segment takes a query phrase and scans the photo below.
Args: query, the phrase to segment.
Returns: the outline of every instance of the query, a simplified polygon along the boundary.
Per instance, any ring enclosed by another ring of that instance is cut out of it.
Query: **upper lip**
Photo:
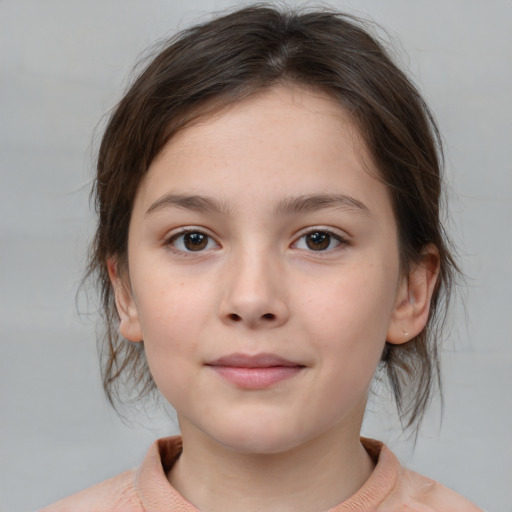
[[[291,367],[296,366],[304,366],[304,365],[270,353],[264,353],[251,355],[240,353],[235,353],[233,354],[227,355],[207,363],[208,366],[222,366],[246,368],[263,368],[279,366],[287,366]]]

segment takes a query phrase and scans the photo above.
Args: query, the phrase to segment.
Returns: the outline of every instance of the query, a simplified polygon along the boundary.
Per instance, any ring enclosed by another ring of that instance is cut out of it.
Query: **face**
[[[408,290],[400,274],[396,224],[387,188],[371,174],[377,174],[349,116],[326,95],[296,87],[277,87],[267,92],[258,94],[178,133],[155,159],[136,193],[129,233],[128,256],[129,275],[116,294],[123,336],[135,342],[143,339],[150,370],[160,391],[177,411],[182,431],[196,432],[221,445],[244,452],[275,453],[296,447],[320,436],[349,429],[359,432],[368,388],[386,341],[403,336],[400,324]]]

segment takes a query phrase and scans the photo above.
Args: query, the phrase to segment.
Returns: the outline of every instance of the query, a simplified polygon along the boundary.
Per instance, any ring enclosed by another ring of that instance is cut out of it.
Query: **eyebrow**
[[[367,215],[371,215],[371,211],[365,204],[351,196],[342,194],[313,194],[309,195],[303,195],[296,197],[285,198],[278,202],[274,209],[275,215],[287,215],[295,213],[303,213],[333,208],[339,208],[345,210],[353,210]],[[231,210],[228,203],[220,201],[213,197],[200,195],[168,194],[154,201],[146,211],[146,215],[156,212],[168,207],[175,207],[205,213],[217,213],[229,215]]]
[[[227,204],[219,201],[213,197],[196,195],[168,194],[158,199],[153,203],[151,205],[146,212],[146,215],[153,213],[167,207],[175,207],[199,212],[212,213],[221,213],[228,214],[230,210]]]
[[[286,214],[316,211],[326,209],[337,208],[345,210],[353,210],[368,215],[372,214],[371,210],[363,203],[357,199],[348,195],[340,194],[313,194],[296,197],[286,198],[278,203],[275,209],[275,214]]]

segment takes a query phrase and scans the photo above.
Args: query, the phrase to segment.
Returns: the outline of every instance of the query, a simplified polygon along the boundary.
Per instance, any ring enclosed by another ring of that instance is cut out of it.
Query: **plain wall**
[[[232,1],[110,0],[0,0],[0,318],[1,322],[0,391],[0,511],[28,512],[138,464],[152,439],[177,431],[171,416],[155,410],[130,416],[131,425],[126,425],[109,408],[102,394],[95,345],[95,315],[77,315],[74,297],[83,271],[86,247],[91,234],[92,216],[88,207],[88,192],[92,175],[95,131],[100,119],[120,97],[130,71],[138,56],[152,43],[205,16],[210,11],[241,3]],[[469,275],[466,291],[467,320],[461,307],[454,309],[454,329],[444,351],[445,410],[441,427],[436,403],[415,446],[401,435],[385,398],[373,401],[363,432],[387,441],[407,465],[448,485],[490,511],[512,511],[512,183],[512,1],[442,0],[421,1],[399,0],[331,1],[333,6],[376,20],[388,30],[395,42],[398,58],[409,70],[435,112],[446,143],[448,183],[451,190],[450,229],[459,247],[463,270]]]

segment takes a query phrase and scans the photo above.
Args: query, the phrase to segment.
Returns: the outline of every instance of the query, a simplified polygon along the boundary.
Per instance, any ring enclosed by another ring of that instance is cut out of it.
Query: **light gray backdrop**
[[[177,430],[170,419],[157,411],[131,417],[132,426],[124,425],[106,404],[100,387],[94,340],[94,316],[77,316],[74,297],[81,275],[87,241],[91,232],[88,193],[91,171],[92,134],[102,114],[116,103],[135,59],[149,44],[205,16],[207,12],[237,3],[229,0],[0,0],[0,231],[1,341],[0,364],[0,511],[30,511],[137,464],[152,439]],[[407,464],[459,491],[490,511],[512,511],[512,190],[512,1],[471,0],[339,0],[331,5],[377,20],[396,38],[398,57],[408,67],[435,112],[446,141],[448,176],[452,191],[451,210],[453,230],[469,280],[467,295],[467,328],[460,308],[455,315],[456,328],[445,351],[446,412],[441,428],[435,405],[415,448],[401,436],[384,400],[375,402],[366,422],[365,433],[387,440]]]

